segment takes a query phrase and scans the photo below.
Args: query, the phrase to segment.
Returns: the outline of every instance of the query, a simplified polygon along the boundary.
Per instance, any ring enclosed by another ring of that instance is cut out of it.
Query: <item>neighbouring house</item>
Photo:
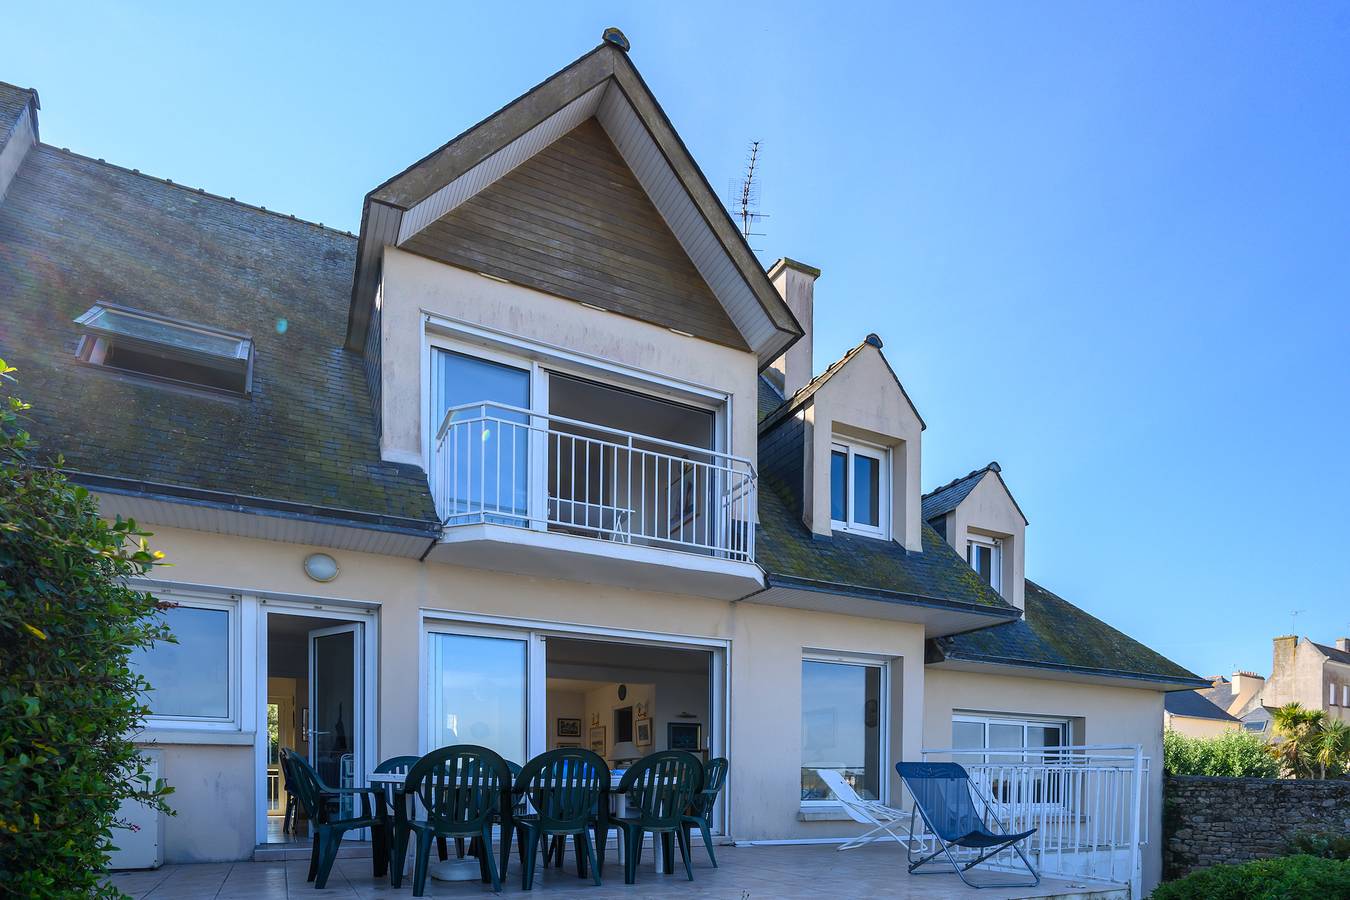
[[[1206,690],[1180,691],[1168,693],[1164,700],[1164,727],[1189,737],[1202,738],[1217,737],[1225,732],[1238,729],[1241,725],[1238,719],[1206,696]]]
[[[1283,635],[1273,639],[1272,669],[1268,680],[1249,672],[1236,673],[1230,682],[1221,678],[1216,678],[1210,691],[1200,691],[1240,720],[1244,729],[1273,738],[1272,714],[1274,710],[1289,703],[1297,703],[1306,709],[1323,711],[1329,719],[1350,722],[1350,638],[1338,638],[1334,646],[1317,643],[1306,637]]]
[[[21,393],[35,401],[30,430],[74,480],[95,492],[106,516],[134,516],[172,563],[145,584],[178,606],[166,614],[179,640],[140,655],[154,713],[139,743],[158,749],[178,814],[165,838],[168,861],[238,860],[281,835],[278,748],[296,747],[333,783],[362,779],[382,758],[471,741],[520,760],[554,746],[677,748],[733,760],[718,830],[739,842],[835,840],[859,834],[815,772],[837,768],[863,797],[902,802],[893,763],[956,747],[974,765],[1072,764],[1068,745],[1140,745],[1151,764],[1142,791],[1142,886],[1159,880],[1161,820],[1161,717],[1165,694],[1206,683],[1024,575],[1027,522],[995,463],[923,496],[921,447],[926,424],[872,334],[816,376],[812,352],[816,269],[790,259],[761,267],[623,48],[608,41],[367,194],[356,236],[41,143],[35,92],[0,84],[0,354],[19,369]],[[1084,797],[1042,780],[1035,789],[1001,781],[998,796],[1091,819]],[[833,297],[823,314],[848,316],[848,298]]]

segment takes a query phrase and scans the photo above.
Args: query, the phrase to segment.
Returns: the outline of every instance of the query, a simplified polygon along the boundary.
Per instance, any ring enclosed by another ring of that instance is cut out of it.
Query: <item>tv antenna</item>
[[[1297,616],[1307,611],[1306,609],[1300,609],[1291,611],[1291,629],[1290,633],[1297,636],[1296,622]]]
[[[756,172],[759,161],[761,141],[750,141],[744,176],[739,184],[732,184],[732,205],[739,220],[742,233],[748,243],[751,236],[763,236],[762,232],[755,231],[754,226],[767,215],[759,212],[760,186],[756,179]]]

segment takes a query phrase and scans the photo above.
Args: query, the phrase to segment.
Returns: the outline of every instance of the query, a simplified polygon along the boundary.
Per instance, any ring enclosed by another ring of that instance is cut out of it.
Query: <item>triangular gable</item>
[[[759,426],[759,433],[763,435],[774,428],[787,417],[803,406],[839,372],[843,370],[852,360],[869,347],[875,351],[904,401],[917,419],[922,430],[926,430],[926,423],[885,356],[881,338],[872,332],[861,342],[849,350],[839,359],[801,388],[783,403],[777,410],[762,416]]]
[[[605,43],[366,196],[346,344],[356,350],[362,346],[373,305],[384,246],[402,246],[594,115],[740,336],[764,367],[801,336],[801,329],[626,54],[614,44]]]
[[[987,465],[940,487],[924,495],[922,515],[925,521],[931,521],[948,513],[960,506],[982,481],[991,474],[995,477],[1002,491],[1025,524],[1029,523],[1007,484],[1001,475],[1001,467],[997,461],[992,461]]]
[[[596,119],[592,117],[406,241],[401,248],[417,254],[629,316],[695,334],[729,346],[747,350],[746,343]]]

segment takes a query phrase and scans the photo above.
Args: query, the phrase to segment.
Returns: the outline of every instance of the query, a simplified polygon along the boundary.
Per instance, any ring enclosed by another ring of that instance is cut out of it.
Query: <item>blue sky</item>
[[[43,139],[95,157],[354,231],[365,192],[591,48],[605,25],[620,25],[633,42],[633,57],[716,189],[739,176],[748,140],[763,140],[761,258],[789,255],[818,266],[816,361],[822,367],[873,330],[926,420],[923,481],[927,490],[996,458],[1029,519],[1027,574],[1200,674],[1270,666],[1270,637],[1287,631],[1298,608],[1298,631],[1325,642],[1350,633],[1347,449],[1350,438],[1350,5],[1197,3],[864,5],[777,3],[316,4],[126,5],[24,4],[8,10],[0,77],[41,91]]]

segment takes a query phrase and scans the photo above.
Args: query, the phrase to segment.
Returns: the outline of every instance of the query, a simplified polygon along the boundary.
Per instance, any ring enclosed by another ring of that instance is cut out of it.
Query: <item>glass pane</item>
[[[854,454],[853,516],[856,523],[873,527],[880,527],[880,461],[872,457]]]
[[[980,576],[985,583],[992,584],[993,568],[992,558],[993,554],[992,547],[972,542],[969,546],[969,556],[970,564]]]
[[[878,799],[881,768],[880,743],[882,720],[880,705],[880,668],[805,660],[802,671],[802,767],[801,800],[831,800],[830,790],[818,776],[816,769],[830,769],[840,772],[844,779],[863,799]]]
[[[522,763],[527,759],[526,746],[526,645],[523,640],[433,633],[429,638],[429,735],[432,748],[464,743],[486,746],[509,760]]]
[[[494,363],[456,353],[438,350],[437,413],[435,426],[438,430],[447,410],[467,404],[484,404],[456,411],[444,441],[451,484],[447,486],[450,524],[487,520],[508,524],[521,524],[519,518],[527,514],[529,437],[528,416],[492,404],[521,408],[530,407],[530,376],[527,370]]]
[[[151,687],[147,702],[155,715],[225,719],[229,717],[229,611],[181,606],[164,611],[166,620],[178,643],[158,642],[151,649],[134,651],[131,660],[133,668],[146,678]]]
[[[984,723],[974,722],[954,721],[952,748],[958,749],[984,748],[985,744]],[[975,754],[953,754],[953,761],[966,767],[978,765],[984,761],[984,756]]]
[[[315,637],[312,642],[312,661],[314,706],[311,712],[311,754],[314,767],[326,784],[343,787],[350,786],[356,727],[355,703],[356,677],[354,652],[355,635],[351,630]]]
[[[846,522],[847,460],[846,453],[836,450],[831,455],[831,518],[835,521]]]
[[[99,306],[84,322],[89,327],[145,341],[228,359],[244,358],[247,354],[242,348],[244,342],[237,338],[216,334]]]

